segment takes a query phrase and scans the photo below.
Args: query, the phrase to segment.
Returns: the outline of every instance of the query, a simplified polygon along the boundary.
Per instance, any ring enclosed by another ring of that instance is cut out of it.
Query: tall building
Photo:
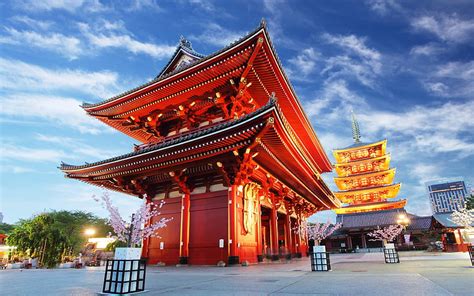
[[[282,256],[289,257],[306,253],[306,237],[294,230],[308,217],[318,211],[339,207],[340,203],[322,179],[321,173],[332,171],[332,166],[311,125],[281,65],[264,24],[255,31],[216,53],[204,56],[194,51],[190,42],[182,38],[171,60],[154,80],[103,102],[83,105],[86,112],[100,121],[141,142],[131,153],[97,162],[80,165],[62,164],[60,168],[67,177],[128,194],[155,204],[166,202],[160,210],[161,217],[174,218],[159,232],[160,238],[153,237],[143,242],[143,256],[152,264],[159,262],[170,264],[215,264],[221,260],[233,264],[245,261],[256,262],[267,256],[275,260]]]
[[[430,201],[433,214],[452,212],[464,206],[468,195],[468,189],[465,182],[461,177],[447,179],[434,181],[425,183],[428,193]]]

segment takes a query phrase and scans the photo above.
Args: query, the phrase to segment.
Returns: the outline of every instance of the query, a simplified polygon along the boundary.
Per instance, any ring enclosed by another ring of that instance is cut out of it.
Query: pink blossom
[[[370,241],[384,241],[391,242],[402,232],[403,228],[401,225],[390,225],[387,227],[383,227],[385,228],[375,230],[367,234],[369,236],[373,238],[374,239],[370,239]]]
[[[161,213],[156,209],[162,207],[166,203],[162,200],[158,206],[151,202],[144,202],[141,206],[130,218],[130,223],[127,223],[121,216],[117,208],[113,206],[108,192],[104,192],[100,199],[93,196],[93,199],[101,203],[104,208],[109,212],[109,223],[112,227],[118,240],[121,241],[126,242],[128,246],[140,244],[142,240],[151,237],[159,237],[157,233],[158,230],[167,226],[167,223],[173,218],[166,218],[162,217],[157,220]]]
[[[294,230],[301,235],[309,238],[307,239],[312,239],[319,244],[323,240],[327,237],[334,233],[334,231],[342,227],[342,223],[331,224],[329,221],[325,223],[320,223],[310,224],[306,220],[301,222],[299,226],[297,226]]]

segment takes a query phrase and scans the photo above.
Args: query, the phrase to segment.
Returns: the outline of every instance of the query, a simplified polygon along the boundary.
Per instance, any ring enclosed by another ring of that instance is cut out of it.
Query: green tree
[[[28,253],[32,256],[39,257],[41,263],[47,267],[54,267],[61,259],[63,255],[76,255],[85,244],[87,239],[83,233],[86,228],[92,227],[96,229],[96,236],[106,236],[112,229],[106,224],[106,220],[98,218],[90,213],[79,211],[74,212],[66,211],[51,211],[53,212],[44,213],[37,215],[29,219],[20,220],[12,231],[7,239],[7,244],[17,246],[17,251]]]
[[[466,200],[466,208],[469,209],[467,210],[474,209],[474,196],[472,193]]]
[[[5,223],[0,223],[0,233],[4,234],[8,234],[14,229],[14,225],[9,224]]]

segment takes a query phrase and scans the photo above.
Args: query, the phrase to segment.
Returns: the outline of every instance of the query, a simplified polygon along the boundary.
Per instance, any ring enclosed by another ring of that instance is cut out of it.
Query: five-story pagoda
[[[387,140],[384,140],[372,143],[362,143],[360,140],[360,132],[359,125],[353,113],[352,116],[352,127],[354,144],[346,148],[333,150],[333,154],[336,160],[335,169],[337,176],[334,180],[337,186],[341,191],[335,193],[336,197],[343,203],[348,205],[335,210],[336,214],[350,214],[377,211],[399,209],[403,208],[406,204],[406,200],[392,201],[387,201],[387,199],[395,198],[398,194],[401,184],[399,183],[393,183],[395,173],[395,169],[390,167],[390,155],[386,151]]]

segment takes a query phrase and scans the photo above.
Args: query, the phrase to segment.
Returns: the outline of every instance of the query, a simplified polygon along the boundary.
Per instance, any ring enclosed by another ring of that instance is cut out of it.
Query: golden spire
[[[361,139],[359,124],[357,120],[353,111],[354,110],[351,110],[352,122],[352,130],[353,138],[355,142],[356,143],[360,143],[360,137]]]

